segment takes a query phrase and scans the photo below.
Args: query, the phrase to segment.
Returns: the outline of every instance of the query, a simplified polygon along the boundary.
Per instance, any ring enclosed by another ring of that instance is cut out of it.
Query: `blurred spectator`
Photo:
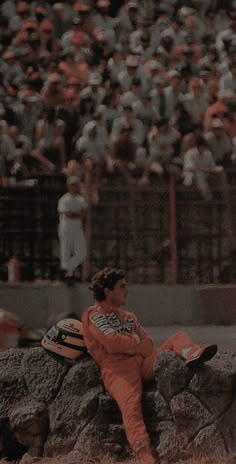
[[[77,151],[85,156],[89,155],[89,157],[95,164],[99,162],[104,154],[104,147],[107,145],[105,140],[104,146],[99,134],[98,129],[98,124],[96,120],[91,120],[84,126],[83,130],[82,135],[78,140],[76,144]]]
[[[169,85],[165,88],[164,87],[164,91],[166,102],[166,116],[173,124],[176,123],[177,117],[177,104],[178,104],[180,100],[182,95],[181,88],[181,75],[176,70],[172,70],[168,72]]]
[[[88,80],[89,72],[89,67],[87,63],[81,59],[80,61],[76,61],[75,59],[74,52],[72,48],[65,50],[61,55],[61,60],[58,66],[58,68],[63,76],[68,80],[69,78],[72,79],[78,79],[80,83],[80,85],[87,84]]]
[[[18,1],[16,5],[16,9],[15,14],[11,17],[9,19],[9,27],[12,32],[18,32],[21,28],[23,24],[23,22],[27,20],[30,16],[30,7],[27,2],[22,1]]]
[[[149,153],[145,173],[143,177],[143,183],[147,182],[149,174],[152,174],[156,177],[162,177],[171,174],[178,176],[181,174],[182,163],[180,158],[178,157],[175,149],[176,145],[180,138],[180,133],[175,129],[170,127],[167,120],[163,118],[157,121],[155,125],[151,129],[148,135],[148,143]]]
[[[55,28],[53,24],[47,20],[45,20],[40,23],[39,28],[40,37],[41,49],[42,51],[46,50],[50,53],[52,58],[56,58],[61,49],[61,45],[59,40],[55,37]]]
[[[63,88],[61,78],[59,74],[57,73],[51,73],[46,80],[41,92],[42,99],[43,103],[45,109],[55,109],[62,105],[63,106],[64,101],[63,92]]]
[[[204,138],[199,137],[196,141],[194,148],[190,149],[185,153],[183,170],[184,176],[184,186],[190,186],[193,184],[195,184],[199,191],[204,200],[210,200],[212,197],[210,182],[215,175],[222,175],[223,171],[223,166],[216,166],[212,155]]]
[[[207,104],[206,91],[205,87],[203,83],[200,79],[195,78],[190,80],[189,87],[189,92],[182,97],[182,101],[185,108],[190,118],[192,123],[195,124],[201,122],[207,109]]]
[[[103,31],[110,46],[112,47],[115,45],[116,41],[114,29],[114,27],[116,20],[110,16],[110,4],[111,4],[110,0],[97,0],[96,5],[97,12],[94,14],[93,19],[95,26],[99,28],[99,29]]]
[[[59,173],[65,167],[66,157],[65,152],[64,135],[64,131],[65,125],[62,119],[58,119],[56,109],[52,108],[46,111],[43,118],[39,120],[36,126],[36,131],[35,135],[36,143],[36,148],[34,151],[34,155],[41,163],[43,168],[49,173]]]
[[[216,117],[223,119],[225,116],[227,112],[227,104],[233,101],[234,95],[234,93],[230,90],[220,90],[217,96],[218,98],[216,102],[208,107],[205,113],[204,118],[204,126],[207,131],[211,127],[212,119]]]
[[[102,135],[104,133],[99,131],[99,123],[95,120],[91,120],[84,126],[83,131],[81,136],[76,143],[76,148],[77,152],[82,158],[82,163],[85,173],[86,181],[91,174],[92,178],[92,183],[95,192],[94,196],[97,196],[97,188],[98,189],[101,173],[106,153],[106,135],[104,141]],[[96,198],[95,202],[97,201],[97,197]]]
[[[16,4],[14,0],[6,0],[2,2],[1,9],[1,13],[3,17],[8,19],[8,20],[16,14]]]
[[[125,5],[121,7],[119,14],[120,26],[121,31],[125,33],[129,34],[135,30],[136,30],[138,23],[138,15],[139,5],[137,1],[128,1]]]
[[[111,130],[112,129],[114,120],[115,120],[122,116],[122,109],[119,105],[119,98],[120,100],[119,91],[119,85],[117,82],[117,85],[116,89],[114,89],[115,85],[112,86],[114,90],[111,89],[111,91],[104,97],[103,102],[103,106],[105,107],[105,111],[103,113],[103,120],[108,133],[110,134]]]
[[[229,69],[230,69],[229,72],[223,75],[220,80],[220,88],[223,89],[228,89],[234,92],[235,95],[236,93],[236,61],[230,64]]]
[[[91,89],[95,106],[96,107],[101,104],[106,93],[105,89],[103,88],[102,83],[101,75],[97,72],[91,72],[88,79],[88,83]]]
[[[83,228],[83,220],[85,216],[87,205],[85,198],[80,194],[80,181],[79,177],[73,176],[69,176],[67,179],[67,186],[68,192],[61,197],[58,202],[59,224],[60,259],[61,268],[65,273],[65,280],[68,286],[72,286],[75,282],[75,272],[77,268],[83,261],[86,255],[86,243]]]
[[[24,77],[24,73],[21,65],[18,59],[14,50],[9,48],[3,53],[2,57],[4,64],[5,62],[4,81],[5,85],[8,85],[9,83],[14,81],[17,85],[23,81]]]
[[[216,78],[210,78],[206,80],[207,90],[207,102],[208,106],[210,106],[217,102],[217,97],[219,90],[219,80]]]
[[[112,144],[109,156],[107,157],[106,170],[109,174],[121,174],[128,183],[132,181],[132,179],[136,178],[140,178],[143,173],[143,170],[145,166],[146,158],[146,152],[144,148],[138,145],[133,141],[132,132],[132,127],[128,123],[124,123],[124,126],[122,127],[120,135],[116,138]]]
[[[114,120],[113,124],[110,138],[112,143],[118,136],[119,136],[122,130],[125,125],[129,126],[131,128],[133,141],[138,144],[142,145],[144,141],[145,137],[145,128],[143,124],[140,119],[136,118],[135,117],[133,110],[131,105],[125,103],[123,106],[123,116]]]
[[[142,89],[144,92],[145,88],[145,78],[143,72],[141,71],[140,64],[138,57],[135,55],[128,55],[125,61],[126,68],[118,74],[118,79],[122,88],[123,92],[128,91],[131,89],[132,82],[134,78],[142,79],[141,80]]]
[[[8,131],[8,127],[5,120],[0,120],[0,177],[6,178],[10,175],[11,169],[17,156],[16,146],[15,145],[11,137],[9,136]]]
[[[79,115],[80,113],[80,123],[81,131],[83,128],[87,123],[88,122],[92,120],[94,115],[95,109],[95,102],[92,94],[92,90],[90,86],[88,86],[83,89],[80,94]]]
[[[167,106],[166,95],[164,91],[165,85],[165,81],[163,77],[156,76],[153,81],[154,86],[154,90],[152,92],[152,100],[154,116],[155,116],[156,120],[159,120],[167,117],[167,110],[168,112]]]
[[[18,120],[18,125],[26,136],[29,138],[30,142],[34,145],[35,130],[42,108],[40,95],[34,92],[29,90],[25,90],[25,91],[21,93],[21,101],[22,105],[17,108],[15,112]]]
[[[107,64],[112,80],[116,80],[119,73],[125,69],[125,65],[124,60],[122,54],[122,48],[120,44],[116,44],[112,52]]]
[[[45,17],[47,17],[49,21],[53,21],[54,18],[51,5],[50,4],[50,3],[45,0],[36,0],[31,3],[31,15],[32,17],[36,17],[37,13],[44,11],[45,13]]]
[[[232,103],[228,103],[227,107],[227,111],[224,115],[223,121],[226,132],[230,139],[233,140],[236,136],[236,107],[235,102],[230,102]]]
[[[226,133],[225,128],[223,123],[220,119],[214,118],[212,121],[210,131],[206,133],[205,138],[207,142],[209,149],[210,149],[215,162],[218,165],[226,166],[231,164],[232,146],[231,140]]]
[[[201,137],[202,138],[204,137],[204,133],[203,124],[201,123],[197,123],[199,124],[192,125],[192,130],[190,131],[182,137],[180,153],[181,155],[182,160],[183,158],[185,153],[189,150],[193,148],[194,148],[197,139]]]

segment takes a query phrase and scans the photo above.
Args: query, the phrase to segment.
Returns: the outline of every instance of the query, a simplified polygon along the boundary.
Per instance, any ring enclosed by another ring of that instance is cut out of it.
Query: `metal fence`
[[[232,206],[236,195],[236,190],[233,186],[229,187],[226,196],[216,192],[213,201],[205,203],[194,189],[188,189],[177,185],[172,177],[165,186],[111,185],[101,186],[99,192],[99,201],[95,206],[90,202],[85,226],[88,248],[88,254],[82,270],[82,279],[86,280],[99,269],[105,266],[115,266],[124,268],[131,283],[181,283],[185,284],[231,282],[235,279],[234,250],[234,226],[236,219]],[[33,280],[38,278],[56,280],[60,278],[59,261],[58,256],[59,252],[57,232],[58,219],[57,210],[57,201],[65,191],[65,187],[51,186],[36,186],[30,187],[12,187],[0,189],[0,280],[7,280],[7,262],[14,255],[18,255],[23,265],[23,280]]]

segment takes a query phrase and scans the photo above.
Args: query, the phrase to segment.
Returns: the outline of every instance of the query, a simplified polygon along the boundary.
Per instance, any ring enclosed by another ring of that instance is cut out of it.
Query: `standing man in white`
[[[83,261],[86,255],[86,242],[83,230],[83,219],[85,216],[87,208],[87,202],[80,192],[80,181],[79,177],[73,176],[67,177],[67,186],[68,192],[61,197],[58,202],[58,212],[60,216],[59,228],[60,260],[61,267],[65,272],[65,280],[68,286],[73,286],[75,281],[74,273],[76,269]]]

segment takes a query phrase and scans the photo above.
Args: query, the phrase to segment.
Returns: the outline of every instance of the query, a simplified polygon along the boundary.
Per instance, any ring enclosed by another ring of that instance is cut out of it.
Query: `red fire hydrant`
[[[21,279],[21,264],[20,260],[16,257],[15,256],[11,258],[8,263],[8,282],[19,282]]]

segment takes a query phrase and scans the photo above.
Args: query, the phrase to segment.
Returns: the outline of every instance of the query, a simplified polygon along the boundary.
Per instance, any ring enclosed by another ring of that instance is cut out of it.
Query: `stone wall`
[[[5,456],[11,459],[21,459],[26,453],[34,457],[43,455],[47,457],[65,455],[65,463],[78,464],[86,462],[86,456],[96,457],[100,454],[108,453],[122,461],[131,453],[128,445],[117,405],[105,391],[101,379],[99,369],[89,356],[80,359],[72,366],[46,352],[41,348],[26,349],[13,349],[0,353],[0,458]],[[218,457],[236,456],[236,353],[219,352],[210,362],[195,369],[186,367],[183,361],[172,352],[166,351],[157,358],[154,369],[155,379],[152,384],[144,388],[143,401],[143,413],[154,451],[160,464],[174,464],[195,453]]]

